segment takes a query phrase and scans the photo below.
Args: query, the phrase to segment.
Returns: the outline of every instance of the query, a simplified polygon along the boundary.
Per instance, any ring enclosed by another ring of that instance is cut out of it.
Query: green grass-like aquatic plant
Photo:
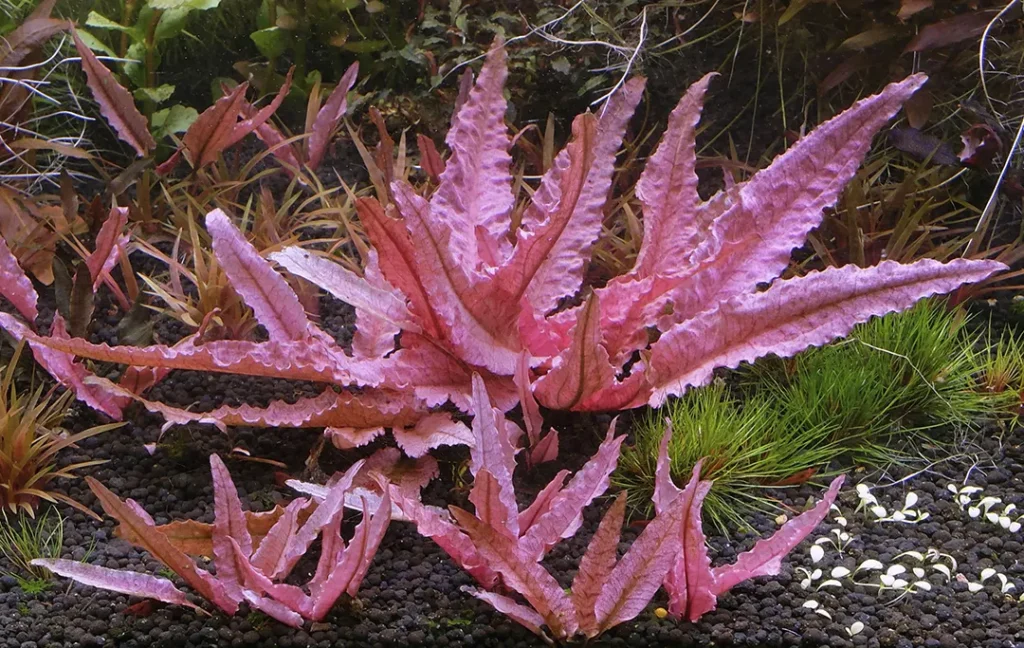
[[[16,579],[23,590],[30,593],[38,593],[40,584],[47,585],[52,576],[48,570],[31,565],[31,561],[38,558],[60,558],[64,536],[64,519],[58,511],[52,519],[49,509],[34,519],[25,514],[11,515],[5,510],[0,509],[0,553],[15,570],[0,570],[0,574],[10,576]]]
[[[793,414],[778,410],[770,399],[755,396],[740,404],[721,381],[710,386],[690,391],[661,410],[651,412],[636,426],[634,445],[625,449],[613,482],[627,489],[633,508],[646,512],[652,498],[657,455],[666,417],[672,420],[675,434],[668,448],[673,478],[688,477],[695,463],[705,457],[700,479],[715,481],[704,503],[704,511],[708,520],[721,530],[729,526],[746,526],[743,516],[753,510],[770,510],[775,507],[764,491],[766,487],[802,482],[808,475],[802,474],[807,468],[825,464],[834,453],[830,438],[834,429],[827,423],[796,419]]]

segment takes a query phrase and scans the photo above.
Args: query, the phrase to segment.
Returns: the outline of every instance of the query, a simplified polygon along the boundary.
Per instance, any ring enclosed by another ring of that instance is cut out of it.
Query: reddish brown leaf
[[[905,21],[914,15],[933,6],[935,0],[901,0],[901,5],[897,15],[898,18]]]
[[[963,149],[959,156],[960,161],[967,166],[983,169],[988,168],[992,163],[996,155],[1001,152],[1003,147],[1001,139],[995,129],[986,124],[975,124],[966,130],[962,135]]]
[[[976,11],[924,26],[905,48],[904,52],[920,52],[943,47],[980,36],[994,17],[994,12],[988,11]]]
[[[130,93],[118,83],[109,69],[105,67],[81,40],[73,28],[72,34],[89,86],[102,114],[118,134],[121,139],[133,147],[140,157],[147,155],[151,149],[156,148],[156,143],[149,131],[147,120],[138,110]]]

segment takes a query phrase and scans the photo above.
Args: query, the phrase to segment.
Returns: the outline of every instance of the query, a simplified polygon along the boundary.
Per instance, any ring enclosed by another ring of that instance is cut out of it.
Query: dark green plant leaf
[[[145,346],[152,343],[153,325],[150,318],[151,312],[145,307],[143,294],[140,294],[127,313],[118,323],[116,329],[120,344],[132,346]]]

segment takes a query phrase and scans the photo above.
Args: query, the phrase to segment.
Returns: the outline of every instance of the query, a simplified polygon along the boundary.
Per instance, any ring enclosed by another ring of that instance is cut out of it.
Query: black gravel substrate
[[[988,648],[1024,646],[1023,604],[1016,599],[1024,590],[1021,535],[969,515],[955,502],[947,484],[966,482],[984,488],[984,493],[1024,508],[1024,430],[1001,438],[986,434],[972,456],[977,464],[947,461],[896,486],[871,491],[887,509],[901,508],[908,490],[921,498],[915,507],[931,516],[917,525],[872,522],[873,516],[854,512],[858,499],[852,484],[843,491],[840,504],[850,538],[841,556],[831,545],[818,563],[811,563],[808,540],[786,560],[782,575],[746,583],[721,598],[719,608],[696,624],[657,618],[653,610],[665,601],[659,597],[636,621],[611,631],[595,646],[976,646]],[[458,589],[471,582],[434,544],[419,537],[411,525],[394,522],[356,601],[338,605],[326,622],[295,630],[243,609],[234,617],[199,615],[187,609],[158,605],[139,614],[136,600],[57,580],[42,594],[27,594],[9,577],[0,578],[0,647],[96,646],[532,646],[540,640]],[[212,522],[212,493],[206,455],[243,445],[254,454],[284,461],[298,474],[317,433],[309,431],[235,429],[230,437],[199,427],[180,430],[151,457],[140,440],[155,438],[155,422],[140,422],[86,441],[78,453],[68,453],[63,462],[102,457],[111,461],[90,472],[120,496],[136,498],[161,523],[182,517]],[[913,559],[895,557],[908,550],[926,552],[930,547],[953,557],[965,579],[974,582],[988,566],[1004,574],[1014,587],[1006,596],[993,576],[978,593],[969,591],[968,583],[928,570],[932,590],[906,594],[843,582],[842,587],[812,589],[802,589],[798,567],[829,573],[836,565],[853,569],[868,558],[913,568]],[[67,509],[64,556],[106,566],[160,574],[161,566],[147,555],[113,536],[114,521],[97,522]],[[229,461],[245,507],[264,510],[293,494],[275,486],[274,468],[253,462]],[[582,532],[553,551],[546,564],[566,587],[607,500],[589,509]],[[755,541],[755,532],[736,532],[731,539],[716,536],[709,541],[715,562],[729,561]],[[442,461],[442,477],[428,489],[427,498],[461,502],[465,494],[451,492],[448,465],[462,457],[457,451]],[[605,422],[598,417],[590,421],[592,433],[576,428],[581,453],[564,459],[575,470],[595,444],[595,433]],[[778,493],[784,505],[798,511],[821,490],[808,486]],[[67,492],[98,511],[94,498],[82,482],[71,482]],[[758,536],[770,533],[778,524],[768,516],[754,516],[750,521]],[[543,479],[523,472],[516,475],[524,493],[535,491]],[[75,428],[91,424],[92,414],[84,410],[72,416]],[[351,459],[329,450],[323,458],[338,468]],[[812,598],[832,616],[832,621],[803,605]],[[812,538],[827,536],[839,527],[832,518]],[[623,550],[636,534],[631,527],[623,535]],[[864,628],[852,637],[849,630],[859,620]]]

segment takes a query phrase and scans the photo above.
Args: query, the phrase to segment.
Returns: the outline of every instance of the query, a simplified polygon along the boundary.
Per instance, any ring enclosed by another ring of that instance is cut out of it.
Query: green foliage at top
[[[1020,409],[1024,345],[1018,336],[1007,334],[996,344],[978,344],[989,340],[972,332],[962,310],[950,311],[940,302],[928,300],[906,312],[872,320],[858,327],[848,340],[826,347],[811,349],[791,359],[766,359],[742,368],[726,382],[691,391],[659,412],[653,412],[636,425],[634,445],[625,451],[614,481],[629,490],[634,505],[650,500],[658,447],[666,417],[673,419],[674,434],[670,450],[673,477],[687,477],[698,459],[706,456],[701,478],[716,480],[704,506],[710,521],[723,529],[727,521],[743,526],[742,516],[754,509],[769,510],[774,505],[764,492],[766,488],[797,484],[817,475],[837,457],[845,465],[879,466],[907,458],[913,440],[942,441],[936,433],[951,426],[964,429],[983,419],[1014,417]]]

